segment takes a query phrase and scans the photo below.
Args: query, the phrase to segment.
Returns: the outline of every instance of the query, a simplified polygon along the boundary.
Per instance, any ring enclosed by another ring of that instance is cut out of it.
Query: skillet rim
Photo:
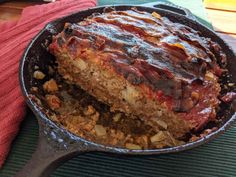
[[[171,13],[172,15],[176,15],[180,16],[194,25],[196,25],[205,30],[209,31],[223,43],[233,55],[235,59],[235,54],[230,46],[214,32],[214,31],[198,22],[183,15],[163,9],[154,7],[148,7],[144,5],[108,5],[104,6],[99,6],[80,11],[72,13],[68,15],[61,17],[46,24],[42,30],[34,37],[28,45],[23,54],[20,62],[19,75],[20,87],[28,105],[36,116],[39,121],[43,121],[44,125],[48,124],[52,127],[57,129],[63,134],[61,135],[71,138],[79,143],[83,143],[88,147],[87,151],[101,151],[122,154],[138,155],[161,154],[169,153],[178,152],[194,148],[206,143],[223,133],[236,121],[236,112],[222,125],[215,131],[210,133],[203,137],[193,142],[189,142],[183,145],[165,148],[155,149],[135,150],[131,150],[123,148],[118,148],[105,145],[89,141],[81,137],[75,135],[67,130],[63,127],[57,124],[51,120],[41,111],[39,106],[30,98],[29,93],[26,88],[24,73],[24,69],[26,65],[27,56],[33,45],[43,33],[56,24],[65,19],[80,13],[88,13],[88,11],[95,11],[99,9],[103,9],[107,7],[120,8],[131,8],[133,7],[140,8],[145,11],[148,12],[146,9],[157,11],[161,11],[167,14]],[[77,151],[80,151],[79,146]],[[75,148],[76,146],[79,144],[75,144]],[[182,23],[187,26],[189,25]],[[223,45],[219,44],[221,47]],[[45,127],[41,128],[44,129]]]

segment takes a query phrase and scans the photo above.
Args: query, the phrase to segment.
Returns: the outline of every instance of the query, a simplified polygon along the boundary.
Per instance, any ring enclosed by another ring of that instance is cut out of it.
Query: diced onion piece
[[[79,59],[75,60],[72,61],[75,66],[81,70],[85,70],[87,68],[87,64],[83,59],[77,58]]]
[[[152,16],[158,19],[161,19],[161,15],[155,12],[154,13],[153,11]]]
[[[40,80],[44,78],[45,76],[46,75],[42,72],[37,70],[37,71],[34,72],[33,75],[34,78]]]
[[[52,74],[53,76],[54,70],[50,65],[48,68],[48,72],[51,76]]]
[[[113,120],[114,122],[118,122],[119,121],[121,117],[121,113],[118,113],[113,116]]]
[[[142,148],[142,147],[136,144],[130,143],[126,143],[125,147],[126,145],[126,148],[134,150],[141,150]]]
[[[122,91],[122,96],[127,102],[131,104],[135,104],[135,101],[139,95],[138,91],[134,88],[136,87],[128,86],[127,87],[127,88],[123,90]]]
[[[175,146],[179,143],[181,142],[179,142],[167,131],[166,130],[166,134]]]
[[[106,129],[101,125],[95,125],[94,130],[95,128],[96,135],[100,137],[101,136],[105,136],[106,134]]]
[[[162,132],[164,131],[161,131],[159,132],[150,138],[151,142],[153,143],[160,142],[166,139],[166,135]]]
[[[228,83],[229,88],[230,87],[232,87],[236,84],[232,83]]]
[[[164,121],[160,120],[156,120],[157,124],[161,127],[165,129],[167,129],[167,125]]]

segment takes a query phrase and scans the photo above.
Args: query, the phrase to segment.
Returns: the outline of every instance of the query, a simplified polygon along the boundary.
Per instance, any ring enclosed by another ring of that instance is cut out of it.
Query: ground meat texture
[[[223,60],[224,54],[221,55],[222,58],[216,58],[210,45],[217,45],[220,51],[220,47],[209,39],[200,36],[198,32],[184,25],[172,22],[168,19],[156,13],[151,14],[146,12],[141,12],[134,9],[125,11],[112,11],[100,14],[93,15],[80,22],[72,24],[66,23],[63,31],[54,37],[49,49],[52,54],[56,56],[56,62],[59,64],[57,69],[59,73],[68,83],[77,85],[101,102],[109,105],[111,111],[125,113],[127,119],[133,116],[127,116],[132,115],[139,117],[146,125],[151,126],[154,131],[163,130],[163,137],[178,138],[182,137],[191,130],[197,131],[201,129],[210,121],[215,120],[215,109],[218,107],[219,101],[217,97],[220,92],[220,86],[218,83],[219,72],[220,68],[216,61]],[[114,118],[117,124],[121,121],[117,118]],[[175,141],[168,141],[169,144],[175,144]],[[135,142],[127,142],[130,143],[135,145]],[[168,132],[172,132],[170,136]]]
[[[54,110],[59,108],[61,103],[60,99],[56,96],[54,95],[47,95],[45,96],[46,100],[46,101],[51,109]]]
[[[123,112],[111,112],[109,106],[97,100],[97,99],[90,95],[80,88],[68,83],[56,72],[53,79],[57,83],[61,85],[58,90],[53,92],[53,94],[49,94],[45,92],[38,98],[33,95],[33,99],[38,101],[39,106],[42,106],[46,101],[46,108],[50,110],[45,112],[48,117],[74,134],[91,141],[116,147],[121,147],[131,149],[149,149],[158,148],[183,144],[183,140],[175,139],[173,134],[170,136],[166,136],[165,141],[157,142],[152,143],[151,139],[156,134],[163,131],[167,132],[167,125],[161,121],[157,121],[157,124],[153,127],[135,116],[131,115],[128,118]],[[39,90],[39,87],[33,87],[32,93],[36,94],[40,93],[33,90]]]

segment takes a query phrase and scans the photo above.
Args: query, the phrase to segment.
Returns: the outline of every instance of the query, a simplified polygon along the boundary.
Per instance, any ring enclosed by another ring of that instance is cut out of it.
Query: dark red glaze
[[[211,84],[207,84],[202,87],[201,85],[196,85],[191,89],[195,90],[193,91],[199,93],[199,97],[200,97],[196,103],[195,104],[193,109],[186,113],[179,113],[183,118],[191,122],[194,126],[196,130],[198,130],[204,127],[210,120],[214,120],[216,115],[216,113],[214,107],[218,107],[217,106],[219,103],[219,101],[216,96],[218,94],[219,90],[218,90],[210,85]]]

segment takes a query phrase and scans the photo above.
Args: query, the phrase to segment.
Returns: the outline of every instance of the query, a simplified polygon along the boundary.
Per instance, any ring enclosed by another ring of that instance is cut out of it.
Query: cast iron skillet
[[[34,66],[37,64],[42,71],[47,72],[46,67],[52,59],[53,56],[49,54],[45,48],[51,40],[52,35],[60,32],[63,28],[65,22],[77,22],[85,18],[95,12],[103,12],[104,7],[98,7],[79,12],[59,19],[48,24],[31,42],[25,52],[21,61],[20,70],[20,82],[22,91],[26,99],[28,105],[37,117],[39,125],[39,135],[38,146],[30,161],[27,164],[21,171],[17,173],[16,177],[46,177],[60,164],[78,154],[86,152],[96,151],[100,151],[121,154],[144,155],[151,154],[160,154],[177,152],[193,148],[205,143],[214,138],[218,135],[223,133],[236,119],[236,114],[233,110],[228,117],[219,128],[219,129],[194,142],[188,143],[180,146],[160,149],[148,150],[131,150],[106,146],[101,144],[97,144],[69,133],[68,131],[52,122],[44,113],[42,108],[41,108],[29,97],[30,89],[33,86],[37,85],[39,81],[33,79]],[[220,45],[227,56],[228,62],[228,68],[233,77],[233,81],[236,82],[236,61],[235,55],[229,46],[211,30],[197,22],[194,16],[186,9],[168,4],[158,3],[151,3],[140,6],[115,6],[115,10],[126,10],[135,7],[140,10],[149,12],[151,13],[155,11],[162,15],[167,17],[171,20],[177,22],[187,25],[201,32],[203,36],[208,37],[215,41]]]

